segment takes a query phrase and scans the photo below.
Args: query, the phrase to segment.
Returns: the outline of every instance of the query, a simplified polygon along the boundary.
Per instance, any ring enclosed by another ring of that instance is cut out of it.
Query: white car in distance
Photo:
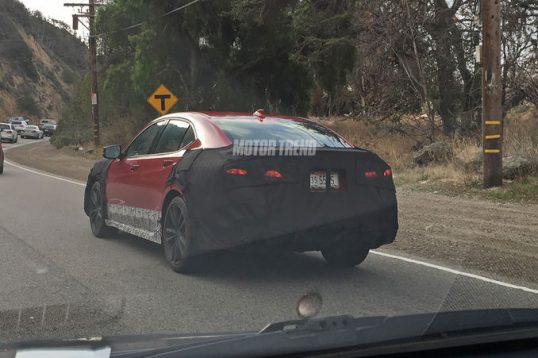
[[[0,123],[0,141],[4,142],[8,141],[12,143],[16,143],[18,140],[18,133],[17,131],[12,124],[6,123]]]
[[[44,136],[44,131],[40,130],[38,126],[32,125],[27,125],[23,131],[22,130],[21,137],[23,138],[27,138],[42,139]]]

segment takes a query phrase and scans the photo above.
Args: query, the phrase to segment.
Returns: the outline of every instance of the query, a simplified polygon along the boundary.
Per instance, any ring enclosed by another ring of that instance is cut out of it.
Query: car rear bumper
[[[39,138],[41,134],[39,133],[33,133],[23,132],[22,135],[26,136],[24,137]]]
[[[323,225],[290,234],[254,242],[246,247],[269,249],[282,249],[300,252],[320,250],[324,248],[340,244],[345,245],[349,243],[355,243],[363,247],[374,249],[386,244],[390,244],[395,240],[398,229],[397,212],[396,206],[362,216]]]
[[[13,141],[15,140],[17,136],[14,133],[13,135],[7,134],[2,134],[0,137],[1,140],[4,141]]]
[[[214,221],[209,225],[204,224],[204,220],[198,222],[199,226],[194,229],[194,241],[191,254],[195,254],[218,250],[252,246],[270,247],[295,251],[311,251],[320,250],[328,246],[352,241],[370,249],[378,248],[383,245],[392,243],[396,236],[398,228],[398,221],[396,197],[394,190],[374,189],[377,195],[370,196],[365,194],[366,205],[357,204],[358,211],[346,209],[323,218],[324,207],[314,207],[311,212],[307,212],[301,204],[295,206],[293,200],[281,200],[282,204],[275,207],[273,203],[259,199],[251,201],[254,205],[249,205],[244,202],[229,203],[228,207],[223,209],[221,217],[227,224],[235,221],[231,218],[236,217],[235,224],[218,226]],[[219,228],[215,231],[208,231],[208,227]],[[251,214],[246,214],[242,209],[248,210]],[[333,206],[328,201],[327,206]],[[282,206],[289,206],[285,210]],[[344,201],[342,205],[347,206]]]

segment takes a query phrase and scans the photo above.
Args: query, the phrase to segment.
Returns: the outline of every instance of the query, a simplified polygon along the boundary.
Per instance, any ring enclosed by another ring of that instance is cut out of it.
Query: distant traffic
[[[10,117],[5,123],[0,123],[0,174],[3,174],[4,166],[4,156],[2,143],[18,143],[19,137],[24,138],[39,140],[43,139],[45,137],[51,137],[55,134],[57,127],[57,121],[53,119],[42,119],[36,124],[32,124],[31,121],[23,117]]]
[[[53,119],[42,119],[36,124],[32,124],[30,120],[20,116],[18,117],[12,117],[8,119],[6,123],[0,123],[0,138],[1,142],[13,143],[17,143],[19,137],[25,138],[40,139],[53,136],[55,134],[57,127],[57,121]]]

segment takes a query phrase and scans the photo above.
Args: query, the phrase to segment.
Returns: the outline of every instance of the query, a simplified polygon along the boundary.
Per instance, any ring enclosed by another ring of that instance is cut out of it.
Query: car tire
[[[90,191],[89,200],[89,210],[90,226],[93,233],[95,237],[100,238],[105,238],[111,235],[117,231],[113,228],[106,225],[105,218],[106,208],[104,199],[104,195],[101,184],[97,181],[93,183]]]
[[[177,196],[171,200],[167,207],[163,221],[162,238],[162,243],[164,255],[168,263],[175,272],[182,273],[191,273],[196,271],[200,271],[202,267],[199,256],[183,258],[183,253],[186,252],[192,241],[192,231],[190,219],[187,207],[185,202],[182,197]]]
[[[362,263],[366,258],[370,250],[366,247],[363,247],[354,243],[349,244],[343,244],[331,246],[322,249],[321,252],[324,258],[328,265],[335,267],[342,268],[349,268],[354,267]]]

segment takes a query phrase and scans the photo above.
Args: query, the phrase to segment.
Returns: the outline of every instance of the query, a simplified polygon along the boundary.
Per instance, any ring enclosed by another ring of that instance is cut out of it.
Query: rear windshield
[[[232,141],[241,140],[259,140],[290,141],[315,141],[319,147],[340,148],[351,148],[351,145],[348,144],[330,130],[318,124],[311,122],[302,122],[290,120],[273,118],[262,121],[248,118],[235,118],[233,119],[213,119],[213,121]]]
[[[4,130],[9,129],[11,129],[9,125],[7,124],[0,124],[0,129]]]
[[[14,125],[19,125],[23,123],[20,121],[12,121],[13,126]]]
[[[35,130],[39,128],[36,126],[27,126],[26,128],[29,130]]]

